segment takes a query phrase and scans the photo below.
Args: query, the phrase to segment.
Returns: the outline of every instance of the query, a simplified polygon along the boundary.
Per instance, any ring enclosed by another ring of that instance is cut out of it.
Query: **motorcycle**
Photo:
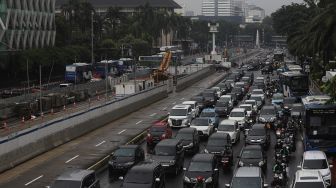
[[[272,181],[271,185],[275,187],[279,186],[280,187],[285,185],[286,183],[284,179],[285,179],[284,174],[283,176],[283,172],[275,172],[273,177],[273,181]]]
[[[223,172],[229,172],[231,169],[231,165],[229,157],[223,157],[221,161],[222,162],[222,166]]]

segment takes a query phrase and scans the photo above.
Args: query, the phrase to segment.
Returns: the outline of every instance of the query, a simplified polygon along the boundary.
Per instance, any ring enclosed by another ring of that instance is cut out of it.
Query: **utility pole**
[[[93,40],[94,36],[93,31],[93,19],[94,13],[92,10],[91,15],[91,63],[94,63],[94,59],[93,48]]]
[[[39,74],[40,78],[40,116],[43,116],[42,103],[42,83],[41,78],[42,80],[41,75],[41,65],[39,65],[39,72],[40,76]]]

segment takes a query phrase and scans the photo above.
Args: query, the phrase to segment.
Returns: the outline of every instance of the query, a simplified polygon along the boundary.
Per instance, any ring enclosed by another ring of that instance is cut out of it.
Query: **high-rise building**
[[[55,0],[0,0],[0,50],[17,50],[29,48],[39,48],[49,46],[53,46],[55,42],[56,31],[55,28]]]
[[[254,5],[249,5],[248,8],[247,15],[245,17],[245,22],[250,23],[254,23],[258,22],[258,23],[262,22],[262,21],[265,17],[265,10],[261,8]]]
[[[203,0],[202,7],[202,15],[205,16],[213,16],[217,17],[218,16],[237,16],[236,12],[235,14],[234,4],[233,0]]]

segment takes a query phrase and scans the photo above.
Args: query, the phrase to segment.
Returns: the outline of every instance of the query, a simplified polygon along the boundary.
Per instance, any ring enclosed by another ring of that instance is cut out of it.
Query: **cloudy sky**
[[[250,4],[254,4],[264,9],[265,9],[267,15],[269,15],[273,12],[279,8],[283,5],[287,5],[292,3],[293,2],[297,3],[301,3],[304,1],[302,0],[245,0]],[[180,5],[185,7],[186,10],[191,10],[195,12],[195,14],[200,14],[201,12],[201,5],[203,0],[176,0],[174,1],[180,4]]]

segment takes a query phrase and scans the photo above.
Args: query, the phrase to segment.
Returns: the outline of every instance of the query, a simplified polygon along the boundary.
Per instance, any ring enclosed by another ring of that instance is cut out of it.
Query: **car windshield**
[[[134,171],[135,170],[130,170],[127,174],[125,178],[124,183],[141,184],[148,184],[152,183],[153,179],[152,181],[153,176],[153,172],[149,170],[141,170],[143,171],[138,170]]]
[[[254,90],[253,89],[252,94],[263,95],[265,93],[261,90]]]
[[[114,152],[114,156],[121,157],[131,157],[135,155],[135,149],[131,148],[121,148],[119,149],[118,149]]]
[[[262,152],[259,150],[254,149],[250,150],[251,149],[247,149],[243,150],[241,157],[241,158],[248,159],[261,159],[262,157]]]
[[[235,131],[235,128],[233,124],[220,124],[218,127],[218,131]]]
[[[52,187],[55,188],[73,188],[77,187],[80,188],[81,186],[81,182],[79,181],[63,180],[56,180],[53,185]]]
[[[174,147],[162,146],[156,146],[155,149],[155,155],[162,156],[174,156],[176,152],[175,153],[175,149]]]
[[[248,104],[255,105],[255,102],[253,101],[245,101],[245,104]]]
[[[203,102],[203,97],[193,97],[192,100],[198,102]]]
[[[208,112],[202,111],[201,115],[199,116],[202,117],[215,117],[216,115],[216,113],[214,112]]]
[[[155,133],[164,133],[166,129],[163,127],[151,127],[150,130],[150,132]]]
[[[262,187],[261,177],[234,177],[232,181],[232,188],[258,188]]]
[[[325,188],[324,184],[322,183],[324,182],[297,182],[293,188]]]
[[[263,108],[260,113],[262,115],[275,115],[276,114],[276,110],[273,108]]]
[[[253,136],[264,136],[266,134],[264,129],[253,129],[252,127],[252,130],[248,132],[248,135]]]
[[[210,140],[209,138],[207,145],[210,146],[225,146],[227,144],[227,140],[225,139],[219,139],[215,138],[217,139],[212,138]]]
[[[227,105],[227,103],[223,102],[217,102],[216,107],[226,107]]]
[[[207,119],[196,119],[192,120],[191,124],[194,126],[208,126],[209,124],[209,120]]]
[[[193,108],[194,110],[195,106],[194,103],[185,104],[184,102],[185,105],[190,105],[192,109]]]
[[[231,98],[229,97],[222,97],[221,96],[220,101],[226,102],[229,102]]]
[[[243,112],[231,112],[230,115],[230,117],[244,117],[245,115],[245,113]]]
[[[188,140],[192,140],[193,138],[193,134],[191,133],[177,133],[176,138],[179,139]]]
[[[240,108],[243,108],[247,110],[247,111],[251,111],[252,110],[252,106],[240,106]]]
[[[171,116],[186,116],[187,112],[187,109],[172,109],[170,113]]]
[[[212,164],[209,162],[198,162],[194,161],[196,162],[191,162],[189,166],[188,171],[193,172],[201,172],[210,171],[214,170],[212,168]]]
[[[324,159],[321,159],[317,160],[304,160],[303,165],[303,169],[324,169],[328,168],[327,161]]]
[[[250,98],[251,100],[262,101],[262,98],[258,96],[251,96]]]

